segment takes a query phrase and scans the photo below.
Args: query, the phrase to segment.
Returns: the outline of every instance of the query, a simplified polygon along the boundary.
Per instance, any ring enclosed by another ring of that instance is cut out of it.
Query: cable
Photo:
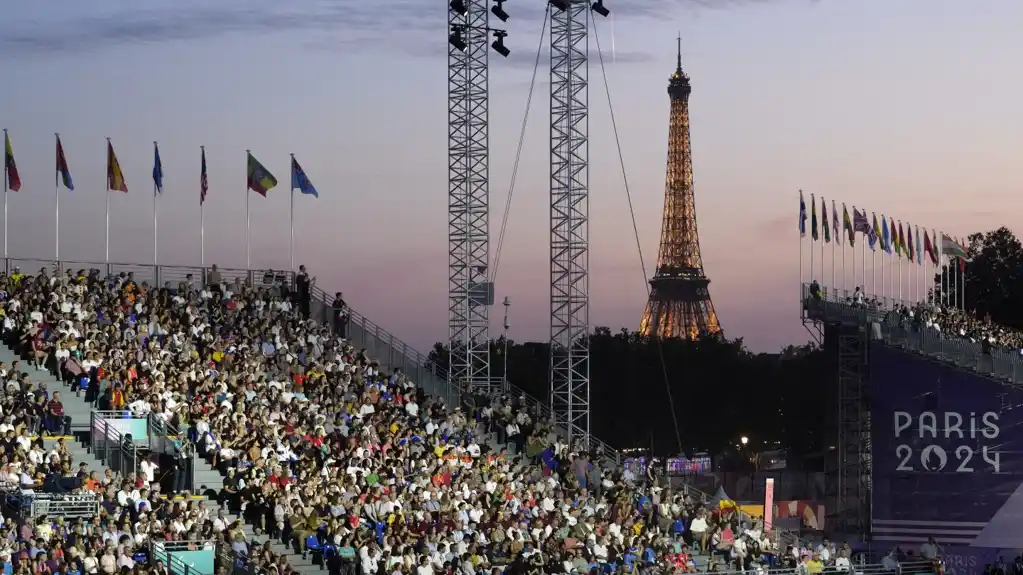
[[[634,207],[617,126],[612,100],[595,19],[590,11],[588,11],[592,26],[601,72],[609,109],[614,137],[633,229],[643,277],[643,283],[649,299],[650,287],[647,281],[648,277],[643,254]],[[658,356],[673,422],[679,453],[683,450],[682,439],[673,396],[668,376],[668,372],[664,356],[662,338],[655,333],[654,338],[656,343]]]
[[[496,278],[499,267],[505,237],[521,158],[532,99],[542,52],[544,36],[549,18],[551,6],[548,1],[545,12],[536,54],[532,76],[530,83],[516,152],[506,202],[496,248],[490,281],[496,284]]]

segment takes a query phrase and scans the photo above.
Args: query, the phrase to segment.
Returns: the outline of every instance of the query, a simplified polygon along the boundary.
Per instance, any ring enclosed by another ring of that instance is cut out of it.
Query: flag
[[[922,265],[924,264],[924,245],[920,241],[920,226],[917,226],[917,264]]]
[[[806,236],[806,218],[807,220],[806,207],[802,190],[799,191],[800,196],[799,209],[799,217],[798,226],[801,238]]]
[[[318,198],[318,192],[302,169],[296,159],[292,155],[291,170],[291,184],[292,190],[298,189],[303,194],[311,195]]]
[[[859,230],[850,218],[846,205],[843,202],[843,222],[844,230],[848,235],[849,239],[849,243],[851,246],[855,246],[855,232]],[[859,219],[859,215],[854,206],[854,213],[857,217],[857,221]],[[866,222],[865,217],[864,219],[864,225]]]
[[[966,264],[966,260],[965,256],[959,258],[959,262],[960,272],[965,272]],[[956,243],[961,246],[964,246],[965,244],[960,238],[956,238]],[[966,248],[964,247],[964,252]]]
[[[60,173],[63,185],[69,190],[72,191],[75,189],[60,138],[57,135],[56,140],[56,171]]]
[[[835,235],[835,240],[840,246],[842,243],[842,234],[840,230],[839,223],[838,214],[836,204],[833,199],[832,208],[832,230]]]
[[[200,205],[203,206],[208,190],[208,179],[205,152],[204,147],[201,150],[201,163],[200,186]]]
[[[4,164],[8,185],[8,189],[15,192],[19,191],[21,187],[20,175],[16,166],[11,140],[5,130],[5,160]]]
[[[152,174],[155,187],[155,193],[162,193],[163,183],[163,177],[162,164],[159,152],[158,146],[154,141],[154,165]]]
[[[928,255],[933,265],[937,265],[938,261],[937,255],[933,245],[931,241],[931,237],[925,228],[924,241],[924,250]]]
[[[128,189],[121,169],[113,148],[112,143],[108,140],[108,155],[107,178],[107,187],[108,191],[119,191],[127,193]]]
[[[965,248],[946,234],[942,234],[941,239],[941,254],[957,258],[965,258],[967,254]]]
[[[818,221],[816,205],[815,199],[813,194],[811,194],[812,213],[811,222],[811,236],[813,241],[817,241],[819,239],[818,228]]]
[[[831,239],[830,227],[828,217],[826,210],[826,199],[822,197],[822,219],[823,233],[824,239],[826,243],[830,243]]]
[[[906,240],[906,249],[908,257],[911,263],[915,260],[915,255],[913,237],[912,226],[907,221],[905,230],[908,232],[908,240]]]
[[[898,229],[897,242],[899,254],[903,256],[907,255],[907,251],[904,232],[903,223],[900,221],[898,224]]]
[[[247,180],[248,188],[256,192],[265,197],[268,191],[276,186],[278,182],[274,176],[249,152],[247,162]]]
[[[872,219],[873,217],[872,225],[874,236],[875,242],[882,240],[882,230],[878,222],[877,218],[876,213],[872,213]],[[873,250],[873,242],[871,247]],[[881,247],[883,251],[883,243]]]
[[[882,220],[881,248],[885,252],[890,254],[892,253],[891,238],[888,223],[888,219],[882,215],[881,222]]]

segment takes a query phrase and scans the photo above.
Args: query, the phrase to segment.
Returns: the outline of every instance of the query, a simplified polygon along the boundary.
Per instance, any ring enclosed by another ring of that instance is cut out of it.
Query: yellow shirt
[[[819,574],[823,572],[823,564],[816,560],[812,559],[806,563],[808,573],[813,574]]]

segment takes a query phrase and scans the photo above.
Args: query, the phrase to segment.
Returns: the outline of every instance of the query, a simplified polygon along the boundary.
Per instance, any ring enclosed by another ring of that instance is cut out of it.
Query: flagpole
[[[4,254],[5,264],[8,257],[8,187],[8,180],[9,174],[8,170],[6,145],[8,136],[8,131],[5,127],[3,131],[5,149],[4,152],[5,156],[4,177],[3,176],[4,184]]]
[[[201,190],[200,207],[200,263],[201,267],[205,267],[204,254],[204,198]],[[200,146],[202,156],[204,159],[204,146]]]
[[[154,178],[153,187],[153,215],[154,235],[153,239],[154,243],[154,266],[158,265],[158,204],[157,197],[159,193],[159,188],[155,179]],[[154,141],[154,156],[158,155],[158,145],[156,141]],[[154,157],[154,170],[157,168]]]
[[[59,191],[60,179],[60,173],[55,171],[55,261],[59,262],[59,247],[60,235],[59,230],[60,228],[59,223],[59,199],[60,195]],[[55,138],[56,142],[59,142],[59,133],[55,133]]]
[[[246,203],[245,201],[246,209],[246,270],[251,269],[250,254],[251,229],[250,208],[248,182],[247,180],[246,189]],[[246,161],[248,162],[248,157],[251,153],[251,150],[246,150],[247,157]]]
[[[290,269],[293,273],[295,269],[294,252],[295,235],[294,232],[294,183],[292,181],[290,197],[290,242],[289,246],[290,262]],[[291,164],[289,167],[293,170],[295,158],[295,154],[290,154]]]
[[[109,243],[110,233],[110,177],[111,161],[110,157],[111,138],[107,137],[108,144],[107,173],[105,208],[105,263],[109,263],[110,241]]]

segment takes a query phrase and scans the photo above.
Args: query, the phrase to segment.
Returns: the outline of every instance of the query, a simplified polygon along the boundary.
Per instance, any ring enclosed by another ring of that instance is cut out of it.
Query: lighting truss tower
[[[449,252],[449,380],[461,389],[490,387],[489,319],[488,308],[493,302],[493,289],[488,280],[489,246],[489,214],[488,49],[489,23],[488,0],[458,0],[448,6],[448,32],[459,41],[448,41]]]
[[[571,440],[587,440],[589,433],[590,370],[588,339],[589,326],[588,173],[588,32],[589,3],[585,0],[551,0],[550,51],[550,322],[550,382],[551,409],[557,422],[567,428]]]

